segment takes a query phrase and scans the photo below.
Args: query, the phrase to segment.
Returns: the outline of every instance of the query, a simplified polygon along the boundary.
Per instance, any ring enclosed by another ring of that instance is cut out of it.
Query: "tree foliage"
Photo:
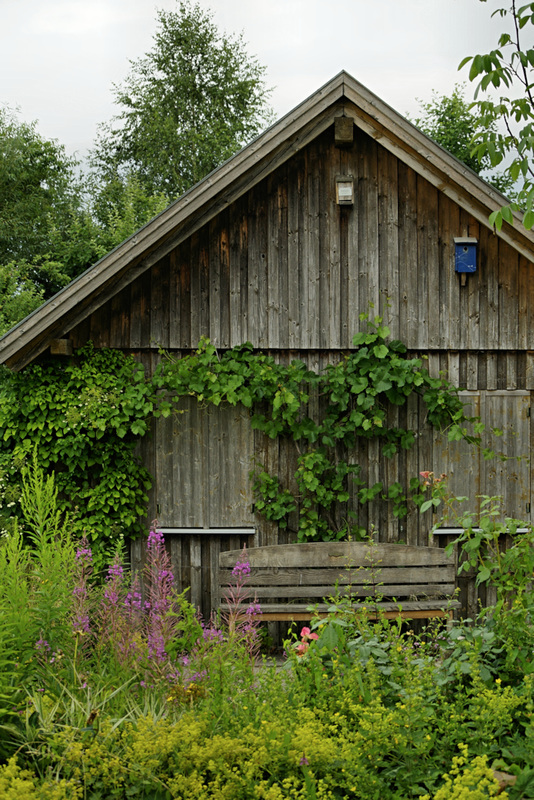
[[[507,194],[513,189],[511,179],[492,169],[492,164],[488,153],[477,154],[473,152],[473,140],[477,131],[478,120],[471,110],[471,104],[465,99],[464,88],[460,85],[456,85],[451,95],[439,95],[434,91],[430,102],[420,102],[422,116],[412,121],[423,132],[499,190]],[[496,127],[494,121],[491,125],[491,130],[495,133]]]
[[[51,244],[51,229],[56,227],[63,232],[73,210],[78,208],[79,202],[75,173],[76,161],[68,157],[63,147],[56,142],[44,139],[36,130],[36,123],[21,123],[14,112],[0,108],[0,263],[7,263],[15,259],[27,259],[48,255]]]
[[[11,262],[7,264],[0,264],[0,337],[4,334],[19,321],[27,316],[43,302],[43,290],[38,288],[35,283],[28,274],[27,266]]]
[[[534,224],[534,49],[531,42],[534,22],[534,1],[519,6],[515,0],[511,0],[511,6],[498,8],[494,13],[510,24],[509,29],[500,35],[497,47],[488,53],[465,57],[458,68],[469,65],[469,80],[477,82],[474,105],[478,116],[474,152],[479,159],[488,158],[493,166],[503,165],[505,173],[518,188],[516,201],[491,214],[490,221],[500,230],[504,221],[513,224],[512,210],[523,211],[523,224],[529,230]],[[498,97],[493,96],[494,91],[500,92]]]
[[[148,195],[136,177],[103,185],[91,182],[79,173],[77,160],[67,155],[64,147],[54,140],[47,140],[37,131],[37,124],[20,121],[15,113],[0,108],[0,335],[5,332],[166,207],[168,199],[160,194]]]
[[[15,288],[31,289],[30,282],[34,285],[33,295],[36,300],[53,294],[86,266],[87,255],[76,253],[76,239],[72,231],[84,229],[88,223],[83,207],[81,182],[77,173],[78,161],[67,155],[64,147],[55,141],[46,139],[37,132],[36,123],[21,122],[16,114],[6,109],[0,109],[0,267],[11,265],[3,277],[0,299],[3,311],[5,290],[15,281]],[[11,275],[11,280],[6,279],[7,272]]]
[[[176,11],[157,11],[158,25],[152,49],[142,58],[131,62],[131,70],[123,84],[114,86],[115,102],[122,110],[109,124],[102,125],[93,155],[93,163],[98,173],[112,179],[130,174],[136,175],[149,193],[162,193],[173,200],[224,161],[258,133],[271,116],[266,106],[267,92],[264,81],[265,68],[247,53],[242,37],[221,34],[213,22],[212,15],[196,4],[181,1]]]

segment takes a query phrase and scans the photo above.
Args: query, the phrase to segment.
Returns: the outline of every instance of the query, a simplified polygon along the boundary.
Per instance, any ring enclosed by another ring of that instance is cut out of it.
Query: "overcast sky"
[[[456,83],[467,79],[465,72],[456,71],[461,58],[493,48],[504,22],[491,18],[491,12],[507,1],[453,0],[266,0],[199,0],[201,7],[213,10],[215,22],[228,33],[243,33],[249,52],[267,67],[267,83],[274,88],[271,100],[277,117],[282,116],[344,68],[402,114],[417,115],[417,98],[430,101],[432,90],[449,94]],[[122,81],[129,69],[129,59],[137,59],[150,49],[156,25],[155,8],[175,9],[175,0],[0,0],[0,104],[19,108],[23,121],[37,120],[40,134],[63,142],[69,152],[84,154],[93,142],[98,124],[114,115],[111,86]]]

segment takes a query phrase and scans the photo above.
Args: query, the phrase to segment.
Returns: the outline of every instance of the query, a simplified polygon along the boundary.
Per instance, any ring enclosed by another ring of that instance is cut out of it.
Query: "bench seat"
[[[455,554],[449,556],[440,548],[361,542],[322,542],[285,545],[275,545],[221,553],[219,557],[219,608],[225,613],[232,607],[228,602],[229,586],[232,582],[232,570],[237,562],[248,561],[250,569],[246,584],[250,599],[256,599],[261,608],[261,618],[267,621],[302,621],[310,619],[312,615],[326,615],[332,611],[332,604],[324,600],[336,596],[350,597],[354,611],[363,610],[371,618],[377,617],[414,619],[438,617],[451,618],[454,610],[461,604],[454,598],[457,566]]]

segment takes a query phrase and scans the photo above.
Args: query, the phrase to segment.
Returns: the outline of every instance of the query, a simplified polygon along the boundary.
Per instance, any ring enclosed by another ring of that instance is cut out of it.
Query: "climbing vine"
[[[468,438],[461,402],[454,387],[441,378],[432,378],[419,358],[409,358],[401,341],[389,341],[390,332],[379,317],[372,321],[361,315],[367,329],[353,337],[353,350],[318,374],[297,359],[285,366],[264,353],[255,353],[249,342],[220,354],[206,338],[195,352],[178,360],[166,354],[152,378],[147,378],[141,365],[119,351],[84,347],[68,362],[51,359],[14,374],[4,370],[0,384],[0,500],[4,528],[16,511],[17,491],[23,466],[34,456],[43,470],[54,471],[62,505],[69,510],[73,533],[88,535],[102,559],[125,536],[139,535],[152,479],[135,452],[138,440],[147,432],[152,416],[172,413],[172,403],[187,395],[207,404],[241,404],[250,409],[252,426],[271,438],[284,437],[295,449],[295,475],[291,486],[284,486],[259,463],[251,476],[256,512],[284,527],[295,517],[298,540],[328,540],[360,535],[350,506],[351,490],[361,504],[379,496],[393,503],[394,514],[405,515],[407,499],[401,484],[367,486],[361,477],[361,466],[350,459],[359,440],[378,439],[384,458],[412,447],[417,432],[388,424],[388,407],[403,406],[414,392],[423,399],[431,425],[449,428],[449,438]],[[423,502],[419,481],[414,478],[415,500]]]
[[[88,535],[103,560],[108,550],[113,550],[124,536],[142,533],[140,518],[146,515],[147,494],[152,479],[134,452],[138,439],[145,434],[153,414],[170,414],[170,406],[158,394],[156,385],[145,377],[143,367],[119,351],[100,349],[87,345],[69,362],[54,360],[29,366],[18,374],[3,370],[0,382],[0,484],[4,530],[9,528],[10,519],[16,515],[18,491],[23,467],[34,458],[40,467],[55,474],[61,506],[68,511],[73,534]]]
[[[406,347],[399,340],[387,341],[391,333],[378,316],[371,322],[365,313],[360,318],[367,323],[367,330],[356,335],[353,340],[354,351],[320,373],[313,372],[300,360],[284,366],[263,353],[256,353],[248,342],[220,355],[208,339],[202,340],[195,354],[176,360],[169,355],[158,376],[160,387],[170,390],[175,399],[189,395],[203,402],[217,405],[241,403],[252,412],[251,425],[271,438],[286,437],[294,443],[297,452],[296,491],[281,485],[278,475],[271,475],[260,465],[252,475],[256,511],[283,527],[287,526],[289,515],[298,510],[298,540],[337,540],[361,533],[350,518],[354,512],[347,510],[340,525],[335,510],[350,499],[349,482],[356,484],[359,503],[366,502],[379,495],[393,502],[394,513],[398,516],[406,514],[406,497],[399,482],[385,488],[381,482],[367,488],[360,479],[361,465],[351,462],[349,455],[359,439],[379,439],[383,457],[392,457],[399,449],[410,450],[415,440],[415,431],[388,425],[388,405],[403,406],[411,394],[418,394],[426,405],[428,421],[434,426],[450,428],[449,438],[467,437],[462,404],[454,387],[442,378],[432,378],[419,358],[408,358]],[[320,413],[308,413],[312,397]],[[420,489],[416,478],[414,488]]]

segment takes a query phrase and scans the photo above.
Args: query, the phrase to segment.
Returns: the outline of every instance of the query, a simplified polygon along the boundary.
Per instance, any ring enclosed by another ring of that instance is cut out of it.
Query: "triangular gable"
[[[6,334],[0,341],[0,361],[15,369],[22,368],[46,349],[52,340],[63,336],[221,211],[304,147],[332,124],[336,116],[344,115],[352,118],[355,124],[487,227],[489,214],[506,203],[506,199],[462,163],[443,149],[348,74],[342,72],[195,186],[131,237],[89,269]],[[505,224],[499,236],[531,261],[534,254],[534,233],[524,230],[518,213],[514,227]]]

